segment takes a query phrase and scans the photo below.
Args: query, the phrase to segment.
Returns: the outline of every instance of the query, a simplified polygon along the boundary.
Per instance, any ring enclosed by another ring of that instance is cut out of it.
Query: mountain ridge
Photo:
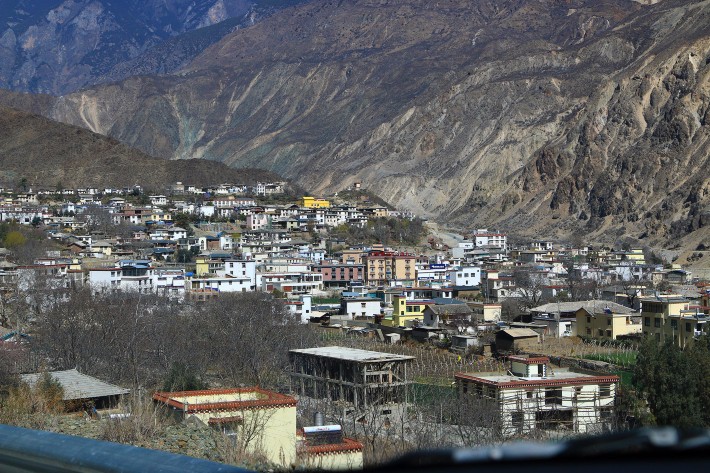
[[[93,187],[125,187],[137,184],[149,190],[161,192],[177,181],[200,186],[212,185],[227,182],[247,184],[254,184],[259,180],[268,182],[282,180],[279,176],[262,170],[228,168],[225,164],[200,160],[187,160],[173,162],[148,156],[117,141],[75,126],[58,123],[43,117],[7,107],[0,107],[0,179],[6,187],[15,187],[24,177],[31,187],[50,189],[60,186],[66,188]]]
[[[707,236],[709,195],[707,175],[697,171],[708,167],[708,32],[710,1],[667,0],[651,5],[622,0],[522,1],[446,1],[435,10],[423,1],[310,2],[223,37],[175,74],[129,79],[61,97],[42,112],[61,121],[83,126],[164,158],[196,157],[222,161],[233,166],[263,166],[320,192],[336,191],[358,180],[390,203],[457,225],[494,225],[520,229],[530,235],[566,236],[582,234],[615,240],[624,236],[666,242],[698,230]]]

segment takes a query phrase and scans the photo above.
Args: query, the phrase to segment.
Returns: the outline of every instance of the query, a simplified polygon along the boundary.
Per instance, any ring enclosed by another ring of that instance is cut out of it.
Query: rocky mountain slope
[[[150,190],[162,191],[165,187],[178,181],[200,185],[228,182],[255,183],[259,180],[267,181],[280,180],[278,176],[266,171],[230,168],[221,163],[192,160],[173,162],[150,157],[115,140],[90,132],[85,129],[54,122],[46,118],[9,108],[0,107],[0,181],[3,186],[15,186],[24,178],[34,188],[41,187],[53,189],[58,185],[68,188],[88,186],[105,187],[121,187],[139,184]]]
[[[174,159],[204,158],[238,166],[263,166],[319,191],[334,191],[358,181],[390,202],[425,216],[465,225],[499,225],[533,235],[569,236],[578,232],[613,241],[623,236],[665,243],[689,232],[708,233],[710,190],[708,172],[709,143],[710,1],[680,0],[641,3],[622,0],[505,0],[389,1],[356,0],[336,2],[316,1],[276,14],[254,26],[231,33],[173,75],[133,78],[61,97],[43,110],[48,116],[117,138],[155,156]]]
[[[251,24],[281,8],[299,2],[295,0],[137,0],[112,1],[108,0],[2,0],[0,7],[0,86],[14,90],[56,94],[67,93],[85,86],[126,77],[135,73],[161,73],[173,70],[186,62],[231,31]]]

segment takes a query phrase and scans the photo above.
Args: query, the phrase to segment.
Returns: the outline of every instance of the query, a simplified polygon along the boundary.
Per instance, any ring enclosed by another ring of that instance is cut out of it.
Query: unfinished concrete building
[[[612,427],[616,393],[619,377],[615,375],[592,375],[558,368],[553,371],[546,357],[509,356],[510,368],[507,373],[456,373],[455,377],[460,399],[464,402],[467,397],[490,400],[496,407],[499,417],[498,428],[503,436],[508,437],[529,433],[534,430],[582,433],[599,433]]]
[[[290,351],[292,391],[302,396],[333,401],[342,401],[349,404],[354,409],[360,411],[371,407],[395,404],[406,404],[408,400],[408,389],[410,382],[407,373],[408,365],[414,357],[343,347],[333,346],[307,349],[296,349]]]

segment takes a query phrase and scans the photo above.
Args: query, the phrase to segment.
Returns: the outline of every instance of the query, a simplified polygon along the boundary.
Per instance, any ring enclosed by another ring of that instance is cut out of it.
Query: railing
[[[248,470],[200,459],[153,450],[84,438],[9,426],[0,425],[0,471],[25,472],[49,471],[58,472],[165,472],[197,472],[244,473]]]

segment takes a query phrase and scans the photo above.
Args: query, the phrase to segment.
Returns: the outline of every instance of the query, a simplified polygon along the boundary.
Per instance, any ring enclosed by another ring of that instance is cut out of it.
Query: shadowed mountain
[[[7,185],[17,185],[24,177],[32,187],[53,188],[59,184],[67,189],[85,186],[106,187],[123,187],[138,184],[148,189],[162,191],[165,187],[178,181],[198,185],[203,185],[227,182],[254,184],[259,180],[264,181],[282,180],[272,173],[258,170],[228,168],[225,164],[200,160],[187,160],[175,162],[154,158],[111,139],[77,127],[54,122],[46,118],[9,108],[0,107],[0,179]]]
[[[423,215],[466,225],[502,225],[530,235],[568,236],[579,232],[614,240],[626,235],[664,241],[698,230],[707,234],[710,193],[708,159],[710,44],[710,1],[668,0],[651,5],[621,0],[518,0],[378,1],[356,0],[336,2],[314,1],[276,14],[249,28],[237,30],[210,47],[174,75],[135,77],[62,97],[43,110],[48,116],[117,138],[152,155],[171,159],[204,158],[238,166],[262,166],[319,191],[339,190],[357,180],[389,202]]]
[[[123,78],[133,74],[153,74],[171,71],[190,60],[205,48],[235,29],[253,24],[277,10],[301,1],[296,0],[125,0],[118,2],[107,0],[3,0],[0,4],[0,86],[16,90],[55,94],[67,93],[89,85]]]

